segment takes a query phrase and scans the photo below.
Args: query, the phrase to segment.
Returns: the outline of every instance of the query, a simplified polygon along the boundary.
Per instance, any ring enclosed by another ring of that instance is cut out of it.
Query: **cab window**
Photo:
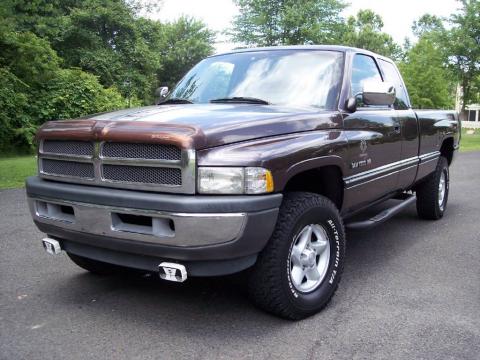
[[[408,99],[406,91],[402,80],[398,72],[393,64],[384,60],[380,59],[379,64],[381,68],[386,80],[395,86],[396,94],[395,109],[408,109]]]

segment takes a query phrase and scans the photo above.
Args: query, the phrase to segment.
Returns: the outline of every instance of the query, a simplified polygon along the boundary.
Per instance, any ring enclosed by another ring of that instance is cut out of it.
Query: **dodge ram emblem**
[[[367,144],[366,140],[361,140],[360,145],[360,149],[362,154],[366,153],[367,149]]]

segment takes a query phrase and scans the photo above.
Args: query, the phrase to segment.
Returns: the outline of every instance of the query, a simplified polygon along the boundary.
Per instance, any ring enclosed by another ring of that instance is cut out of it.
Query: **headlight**
[[[269,170],[258,167],[198,167],[198,189],[199,193],[208,194],[259,194],[272,192],[274,187],[272,174]]]

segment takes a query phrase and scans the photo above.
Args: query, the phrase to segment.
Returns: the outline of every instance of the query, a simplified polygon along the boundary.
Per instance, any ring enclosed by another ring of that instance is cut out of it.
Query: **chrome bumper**
[[[78,202],[36,197],[28,197],[29,208],[33,218],[36,222],[50,225],[67,230],[121,239],[132,240],[154,244],[183,247],[191,247],[218,244],[229,242],[239,238],[243,235],[248,217],[246,213],[180,213],[107,206]]]

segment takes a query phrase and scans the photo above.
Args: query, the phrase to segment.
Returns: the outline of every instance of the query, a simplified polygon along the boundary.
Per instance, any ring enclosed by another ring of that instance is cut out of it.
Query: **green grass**
[[[32,175],[36,174],[36,158],[32,155],[27,156],[23,156],[4,158],[0,158],[0,189],[16,188],[24,186],[25,178]]]
[[[480,151],[480,129],[475,129],[475,133],[469,135],[465,132],[469,129],[462,129],[462,137],[460,143],[460,149],[462,152],[471,151]]]

